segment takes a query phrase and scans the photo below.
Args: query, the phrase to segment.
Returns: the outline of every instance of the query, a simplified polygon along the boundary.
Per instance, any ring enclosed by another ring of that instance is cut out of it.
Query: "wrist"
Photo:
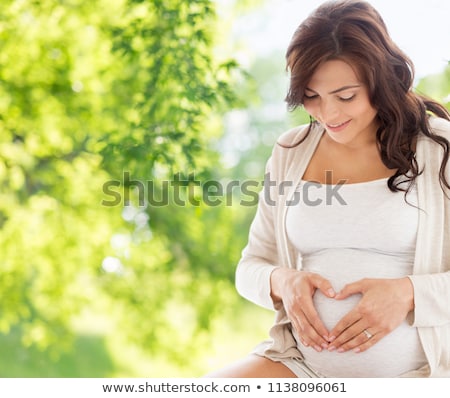
[[[414,301],[414,290],[412,282],[409,277],[405,277],[401,279],[400,278],[402,296],[405,300],[406,304],[408,308],[409,312],[414,310],[415,306]]]
[[[286,284],[286,277],[290,274],[295,271],[289,268],[281,267],[276,267],[272,272],[270,276],[270,287],[271,297],[274,303],[282,302],[282,293]]]

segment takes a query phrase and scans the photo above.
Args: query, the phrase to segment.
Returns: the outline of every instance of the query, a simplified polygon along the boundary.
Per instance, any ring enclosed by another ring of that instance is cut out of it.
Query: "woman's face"
[[[322,124],[331,139],[338,143],[353,147],[375,142],[377,126],[376,109],[370,104],[367,87],[360,80],[352,67],[346,62],[339,60],[331,60],[324,63],[318,67],[306,87],[303,102],[304,107],[309,114]]]

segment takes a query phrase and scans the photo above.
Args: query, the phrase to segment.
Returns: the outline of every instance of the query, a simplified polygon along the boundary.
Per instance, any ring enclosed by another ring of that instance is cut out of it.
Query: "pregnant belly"
[[[320,374],[326,377],[395,377],[412,370],[420,368],[426,364],[425,356],[416,330],[405,321],[400,326],[377,343],[367,351],[359,353],[351,351],[342,353],[325,351],[318,352],[313,349],[299,344],[299,348],[303,355],[307,364]],[[335,290],[339,291],[346,284],[364,278],[397,278],[405,276],[411,272],[411,265],[393,256],[389,256],[384,254],[345,249],[346,250],[328,250],[302,258],[302,268],[319,274],[330,280]],[[313,300],[317,311],[327,329],[331,330],[342,317],[352,310],[361,298],[359,294],[351,296],[343,300],[334,300],[323,295],[320,291],[316,291]]]

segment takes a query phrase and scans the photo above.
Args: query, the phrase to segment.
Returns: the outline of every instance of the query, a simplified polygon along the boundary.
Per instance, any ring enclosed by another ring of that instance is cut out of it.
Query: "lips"
[[[341,131],[346,128],[351,121],[352,120],[348,120],[348,121],[342,123],[336,124],[326,124],[327,127],[330,131],[337,132]]]

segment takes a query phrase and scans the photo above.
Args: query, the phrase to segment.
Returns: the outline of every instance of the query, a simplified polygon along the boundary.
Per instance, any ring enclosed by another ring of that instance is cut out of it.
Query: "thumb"
[[[336,294],[335,299],[340,300],[340,299],[344,299],[354,294],[361,293],[363,292],[363,282],[361,281],[358,281],[351,283],[344,286],[341,291]]]
[[[313,274],[312,280],[314,287],[315,287],[321,291],[322,293],[328,297],[332,298],[336,296],[336,293],[331,284],[328,280],[317,274]]]

